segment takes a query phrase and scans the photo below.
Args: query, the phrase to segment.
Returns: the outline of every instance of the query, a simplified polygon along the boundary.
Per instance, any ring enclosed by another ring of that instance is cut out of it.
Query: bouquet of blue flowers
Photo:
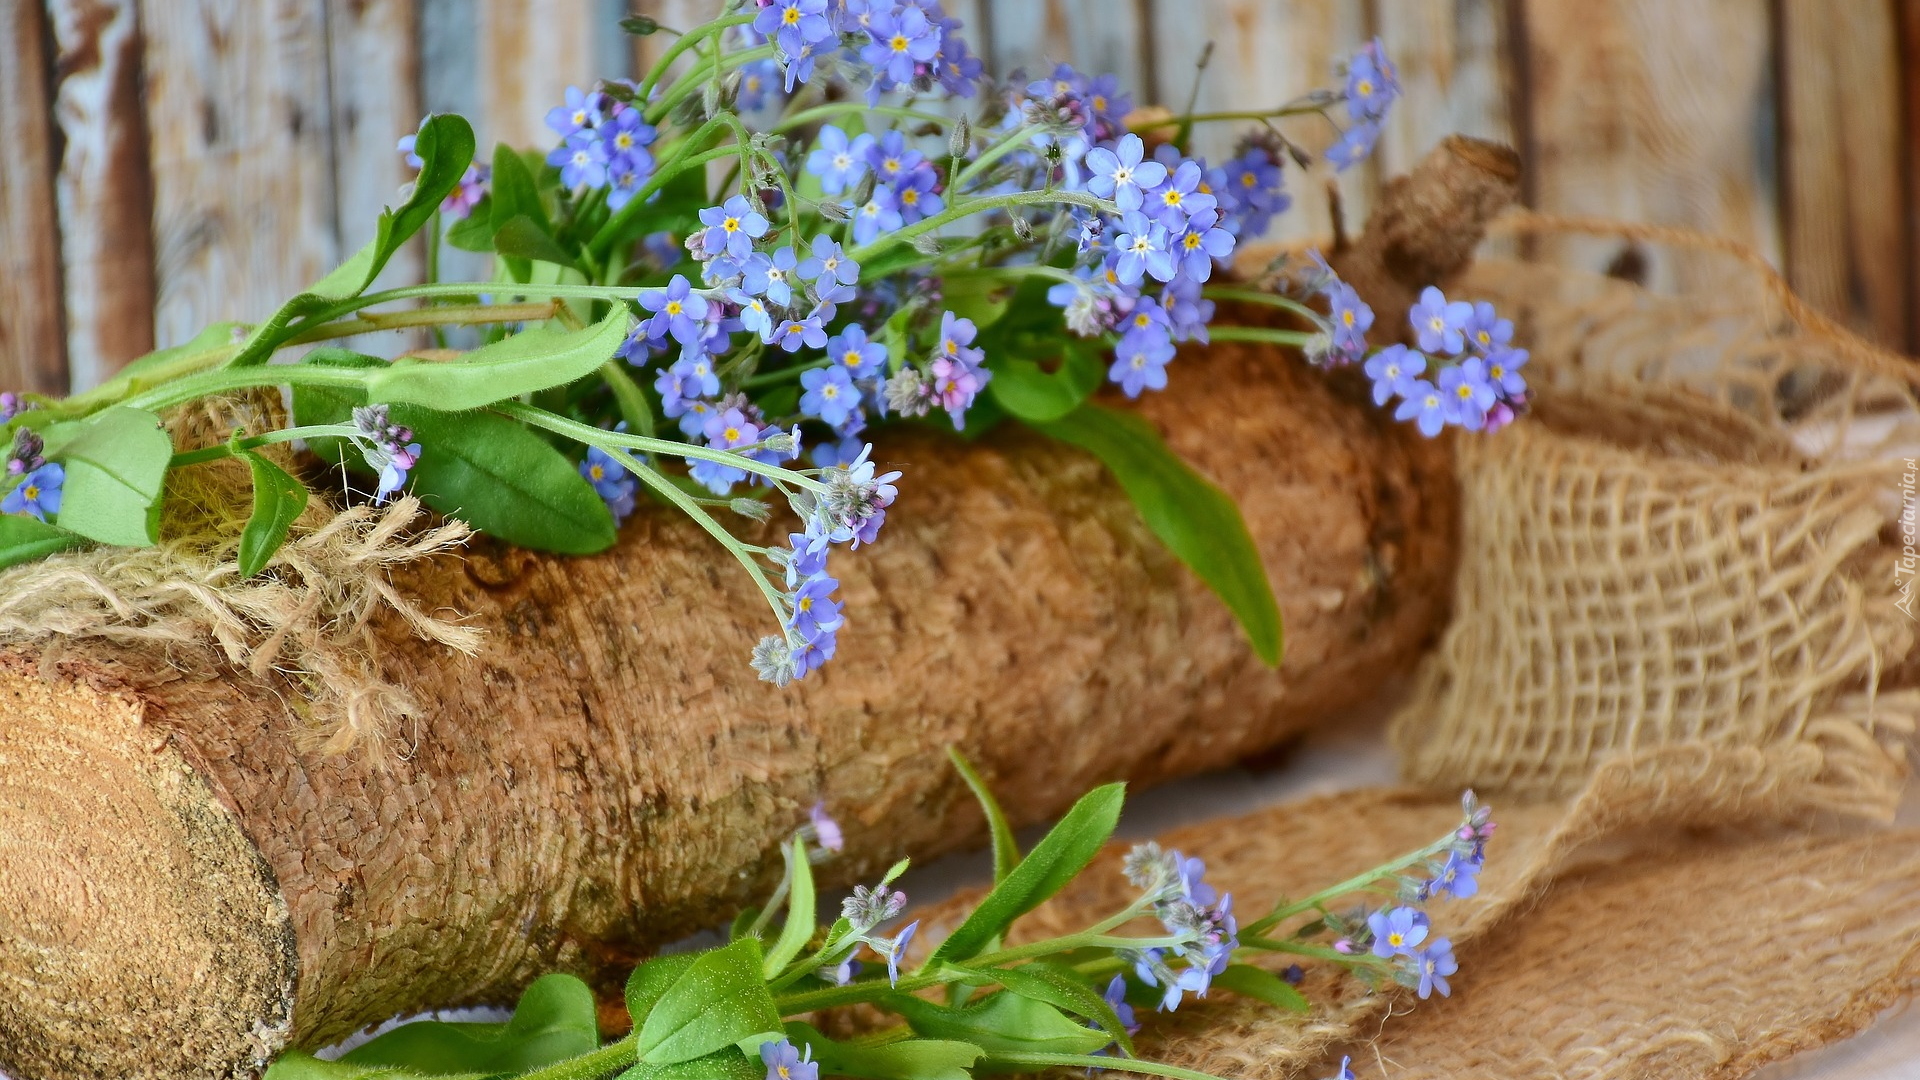
[[[635,968],[624,990],[630,1033],[603,1042],[590,989],[572,976],[550,975],[532,984],[506,1024],[419,1022],[401,1026],[330,1062],[292,1051],[270,1068],[266,1080],[338,1080],[517,1074],[528,1080],[679,1077],[736,1080],[815,1080],[823,1074],[884,1080],[961,1080],[984,1073],[1030,1073],[1063,1066],[1193,1080],[1215,1080],[1207,1074],[1138,1056],[1133,1038],[1147,1009],[1168,1012],[1221,990],[1295,1013],[1309,1012],[1302,963],[1329,965],[1375,987],[1402,984],[1422,999],[1447,994],[1458,967],[1448,938],[1434,935],[1428,906],[1444,899],[1473,897],[1494,825],[1490,810],[1467,791],[1458,826],[1420,848],[1302,898],[1277,900],[1264,914],[1242,925],[1232,897],[1208,882],[1203,861],[1148,841],[1127,851],[1120,868],[1135,895],[1119,909],[1077,933],[1010,943],[1016,921],[1074,882],[1112,838],[1123,802],[1123,785],[1111,784],[1087,793],[1029,852],[1022,853],[996,799],[962,755],[948,751],[985,811],[993,839],[994,884],[932,948],[913,949],[922,922],[904,920],[909,898],[894,885],[908,864],[897,863],[872,886],[858,885],[823,927],[811,866],[842,848],[839,826],[819,805],[785,845],[785,872],[766,904],[736,917],[722,945],[658,956]],[[827,1011],[861,1005],[888,1019],[855,1039],[832,1039],[816,1026]],[[1368,894],[1382,899],[1362,906],[1336,906]]]
[[[1271,123],[1292,114],[1324,117],[1338,135],[1325,158],[1342,170],[1368,153],[1401,88],[1377,40],[1345,61],[1345,83],[1257,113],[1174,116],[1143,134],[1128,129],[1131,102],[1112,76],[1091,78],[1063,65],[1040,79],[991,80],[937,0],[758,0],[682,33],[634,16],[626,31],[675,37],[645,78],[571,90],[547,117],[556,144],[532,153],[502,145],[481,161],[468,123],[433,115],[400,144],[419,177],[360,252],[258,324],[224,323],[135,362],[104,386],[64,399],[0,397],[10,447],[0,521],[0,567],[81,545],[154,545],[174,475],[224,458],[245,461],[254,489],[237,560],[243,577],[263,573],[311,497],[309,482],[264,448],[292,442],[360,477],[344,495],[381,502],[408,488],[429,506],[509,543],[568,554],[606,549],[643,494],[692,517],[738,560],[764,597],[773,622],[750,656],[760,677],[783,686],[829,661],[845,618],[828,555],[876,541],[904,478],[878,461],[868,437],[881,424],[941,423],[968,439],[1000,423],[1022,423],[1096,453],[1117,475],[1157,535],[1231,606],[1261,657],[1278,662],[1281,620],[1263,569],[1233,502],[1169,452],[1149,425],[1093,400],[1105,384],[1130,399],[1166,386],[1179,343],[1252,340],[1296,348],[1318,366],[1364,365],[1377,401],[1426,432],[1497,430],[1525,406],[1524,352],[1490,305],[1452,301],[1430,288],[1411,314],[1418,347],[1369,348],[1372,310],[1317,254],[1272,267],[1258,287],[1217,281],[1237,251],[1290,206],[1284,173],[1314,160]],[[176,447],[162,416],[191,402],[273,388],[290,390],[291,419],[202,446]],[[1212,164],[1185,149],[1198,123],[1258,120],[1230,160]],[[329,343],[396,328],[425,328],[435,343],[390,361]],[[396,249],[424,232],[429,280],[396,288],[370,288]],[[736,538],[721,515],[767,520],[779,503],[794,515],[788,542],[765,547]],[[490,281],[439,281],[444,245],[491,255]],[[1218,302],[1278,308],[1291,325],[1215,325]]]

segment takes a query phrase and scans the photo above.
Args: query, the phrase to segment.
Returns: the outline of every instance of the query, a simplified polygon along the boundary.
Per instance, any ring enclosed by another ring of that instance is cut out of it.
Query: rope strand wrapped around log
[[[77,1076],[207,1077],[249,1074],[285,1045],[323,1043],[400,1012],[505,999],[542,972],[568,969],[611,982],[650,948],[721,921],[778,873],[777,842],[822,798],[842,817],[848,844],[827,885],[972,842],[983,823],[940,748],[958,744],[982,766],[1020,823],[1053,815],[1093,783],[1123,777],[1145,784],[1220,766],[1273,747],[1409,669],[1445,621],[1458,527],[1448,453],[1374,407],[1358,385],[1328,379],[1270,347],[1224,345],[1183,352],[1171,387],[1139,404],[1173,449],[1239,501],[1287,620],[1288,654],[1278,674],[1259,665],[1227,609],[1152,538],[1116,483],[1090,455],[1024,431],[1002,430],[978,441],[889,432],[875,456],[909,471],[885,538],[841,575],[843,591],[866,615],[841,637],[839,666],[785,692],[757,682],[744,660],[764,614],[752,590],[690,521],[643,511],[602,556],[564,559],[484,544],[391,567],[393,589],[425,617],[455,615],[482,634],[472,657],[424,639],[392,612],[373,621],[380,675],[415,701],[401,758],[325,753],[308,735],[309,679],[140,642],[82,639],[0,645],[0,1064],[22,1080]],[[1516,191],[1512,154],[1456,139],[1388,193],[1389,212],[1439,215],[1456,247],[1413,272],[1448,273],[1466,264],[1482,223]],[[1349,257],[1392,268],[1363,238]],[[1387,295],[1379,319],[1404,319]]]

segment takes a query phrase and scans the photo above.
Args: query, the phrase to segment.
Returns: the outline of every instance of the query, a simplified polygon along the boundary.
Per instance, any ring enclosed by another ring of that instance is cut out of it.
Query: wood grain
[[[1777,262],[1780,254],[1779,205],[1770,148],[1775,121],[1767,0],[1723,0],[1677,6],[1661,0],[1586,0],[1578,5],[1545,0],[1520,0],[1527,91],[1529,195],[1538,210],[1690,226],[1746,242]],[[1711,287],[1728,273],[1714,257],[1651,252],[1650,283],[1657,287]],[[1541,241],[1538,254],[1550,261],[1603,271],[1620,252],[1617,242],[1558,238]]]
[[[155,336],[160,346],[179,344],[215,320],[262,320],[286,299],[333,268],[340,259],[330,153],[332,144],[323,0],[276,0],[260,4],[225,0],[180,0],[144,26],[156,275]]]
[[[477,0],[474,6],[480,71],[487,73],[481,81],[481,130],[487,152],[495,141],[517,146],[547,148],[558,140],[543,122],[547,112],[561,102],[568,85],[590,87],[598,77],[625,77],[627,62],[610,72],[597,69],[596,39],[606,38],[617,41],[625,37],[611,19],[596,18],[600,4],[568,0]]]
[[[53,154],[43,13],[37,0],[0,0],[0,30],[10,44],[0,51],[0,144],[8,149],[0,158],[0,389],[46,393],[64,393],[68,383],[60,304],[59,241],[53,189]]]
[[[152,199],[143,85],[143,43],[136,0],[56,0],[47,6],[57,50],[55,116],[64,145],[55,183],[61,226],[67,348],[75,390],[95,384],[131,359],[153,349],[155,284],[151,225]]]
[[[326,35],[332,121],[329,154],[334,166],[334,227],[343,253],[355,251],[372,238],[380,212],[396,202],[400,187],[413,181],[413,172],[395,148],[398,139],[416,129],[423,114],[418,74],[416,5],[410,0],[355,0],[349,3],[329,3],[326,9]],[[397,252],[376,283],[376,289],[419,281],[425,256],[418,240]]]
[[[1137,104],[1146,104],[1148,47],[1143,7],[1129,0],[989,0],[984,6],[991,31],[989,70],[1002,79],[1023,68],[1030,79],[1048,75],[1058,63],[1069,62],[1086,75],[1118,74],[1122,88],[1133,93]]]
[[[1892,0],[1864,0],[1848,5],[1843,19],[1821,0],[1783,0],[1780,7],[1784,110],[1782,154],[1787,204],[1787,264],[1789,281],[1809,302],[1871,338],[1898,347],[1907,342],[1911,267],[1904,230],[1893,226],[1906,211],[1904,141],[1898,22]]]
[[[1376,31],[1397,67],[1404,92],[1388,117],[1376,154],[1387,176],[1407,170],[1450,133],[1514,144],[1516,127],[1510,110],[1514,76],[1508,64],[1509,37],[1501,0],[1374,0]]]

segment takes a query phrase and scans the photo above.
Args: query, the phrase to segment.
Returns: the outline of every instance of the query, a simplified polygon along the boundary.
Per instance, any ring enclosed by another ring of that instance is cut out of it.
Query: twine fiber
[[[1454,619],[1392,727],[1407,779],[1546,799],[1579,792],[1598,763],[1618,758],[1651,776],[1681,761],[1693,785],[1676,825],[1760,815],[1787,821],[1816,809],[1887,818],[1897,802],[1920,698],[1897,670],[1913,650],[1915,621],[1898,605],[1902,458],[1920,452],[1920,418],[1909,383],[1917,369],[1812,313],[1753,255],[1727,242],[1674,230],[1518,216],[1508,223],[1523,230],[1573,229],[1726,252],[1752,285],[1683,296],[1659,295],[1627,281],[1532,264],[1479,262],[1460,291],[1489,299],[1517,321],[1516,339],[1532,349],[1535,413],[1494,436],[1465,436],[1456,443],[1464,522]]]
[[[407,496],[385,507],[332,505],[316,494],[261,574],[245,579],[238,569],[239,541],[250,506],[251,474],[246,464],[229,459],[170,472],[160,544],[147,548],[96,547],[56,555],[0,573],[0,643],[52,644],[89,638],[158,647],[173,665],[187,671],[208,668],[218,656],[261,677],[274,670],[300,684],[306,735],[331,753],[383,740],[419,708],[406,690],[383,676],[372,621],[382,611],[395,612],[420,636],[470,654],[479,647],[478,631],[425,611],[389,584],[392,569],[463,545],[471,530],[456,520],[429,527],[424,506]],[[260,431],[283,421],[275,398],[252,396],[206,402],[174,412],[166,420],[177,447],[217,445],[236,427]],[[284,446],[264,448],[283,467],[293,467]],[[43,652],[48,670],[60,659],[58,647]]]

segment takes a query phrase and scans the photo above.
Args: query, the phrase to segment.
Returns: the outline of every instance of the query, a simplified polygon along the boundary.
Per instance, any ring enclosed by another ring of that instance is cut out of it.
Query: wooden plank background
[[[460,111],[475,121],[482,141],[543,142],[542,116],[567,85],[632,75],[658,53],[659,39],[630,39],[614,25],[630,9],[681,27],[718,8],[718,0],[0,0],[0,140],[0,387],[52,392],[93,385],[137,354],[181,341],[218,318],[256,319],[358,246],[406,176],[392,145],[428,111]],[[1204,110],[1270,106],[1331,79],[1333,61],[1378,34],[1399,64],[1407,91],[1372,161],[1339,180],[1349,222],[1358,224],[1379,185],[1453,130],[1512,142],[1527,161],[1526,200],[1537,209],[1687,225],[1744,240],[1772,258],[1810,300],[1881,342],[1920,353],[1920,0],[949,0],[992,71],[1041,73],[1058,60],[1121,76],[1139,101],[1182,105],[1194,91],[1196,63],[1213,46],[1195,101]],[[1293,178],[1300,211],[1285,220],[1285,236],[1325,235],[1331,228],[1322,177]],[[1618,244],[1553,240],[1528,247],[1528,256],[1604,268],[1619,254]],[[1705,262],[1667,255],[1647,264],[1654,285],[1696,286],[1715,270]],[[420,253],[404,252],[386,272],[396,282],[420,273]],[[1325,125],[1300,123],[1288,132],[1310,146],[1325,145]],[[1218,156],[1233,138],[1225,129],[1202,135],[1200,150]],[[484,267],[451,252],[448,273],[480,273]]]

